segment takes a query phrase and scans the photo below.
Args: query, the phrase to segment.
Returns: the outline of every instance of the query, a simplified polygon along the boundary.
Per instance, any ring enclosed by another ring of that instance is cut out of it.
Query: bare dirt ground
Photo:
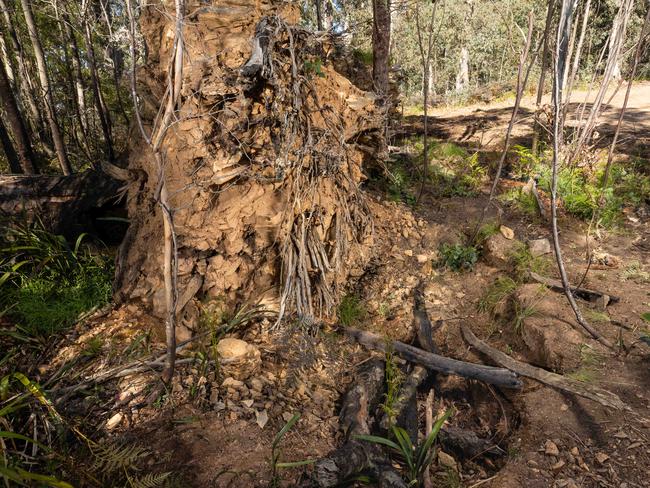
[[[505,130],[508,124],[514,99],[507,99],[496,103],[471,105],[455,108],[433,108],[430,115],[434,118],[433,131],[437,137],[456,141],[476,148],[489,149],[501,149]],[[634,82],[629,99],[619,142],[619,152],[631,157],[642,157],[647,159],[650,155],[650,119],[648,115],[650,108],[650,82]],[[598,135],[593,142],[596,147],[603,147],[608,144],[615,129],[620,109],[623,105],[627,84],[615,84],[607,90],[601,115],[597,129]],[[527,142],[531,139],[536,103],[535,97],[528,95],[523,98],[516,127],[513,132],[514,144]],[[595,96],[595,91],[577,90],[572,94],[568,122],[579,120],[582,109],[582,103],[587,101],[587,112]],[[406,118],[405,128],[406,132],[421,131],[421,116],[410,116]],[[547,114],[551,114],[550,95],[544,95],[541,107]],[[544,122],[549,119],[542,113],[540,121]]]
[[[615,412],[600,405],[526,380],[522,391],[507,391],[459,378],[438,376],[435,385],[436,410],[456,409],[450,424],[470,429],[499,449],[500,455],[482,454],[471,457],[450,451],[456,466],[436,461],[432,467],[434,486],[511,488],[520,487],[650,487],[650,346],[638,341],[642,313],[650,311],[650,229],[648,221],[627,222],[622,229],[586,239],[586,224],[564,215],[561,220],[563,247],[570,277],[578,282],[587,265],[587,243],[608,259],[591,267],[584,285],[620,297],[620,301],[600,310],[593,304],[579,302],[593,326],[609,340],[626,346],[613,354],[583,332],[572,318],[562,295],[545,289],[535,297],[534,312],[518,318],[518,299],[508,298],[497,316],[478,311],[480,301],[496,278],[513,275],[515,264],[510,260],[481,259],[472,272],[456,273],[436,266],[441,242],[459,242],[479,216],[486,201],[487,187],[478,197],[436,198],[427,192],[416,211],[372,193],[367,197],[376,224],[372,264],[356,279],[349,292],[359,297],[366,311],[357,326],[405,342],[413,341],[412,314],[414,288],[423,287],[429,317],[436,323],[435,340],[442,354],[460,359],[489,364],[489,360],[467,346],[460,334],[460,324],[468,324],[478,337],[518,359],[567,374],[616,393],[629,408]],[[146,405],[144,385],[155,377],[152,373],[131,377],[106,389],[103,406],[84,413],[98,430],[115,439],[129,439],[150,446],[157,454],[150,466],[159,471],[174,471],[181,487],[270,486],[271,440],[295,411],[302,417],[282,441],[282,461],[322,458],[343,441],[338,422],[341,397],[354,379],[354,368],[371,354],[339,334],[332,323],[291,323],[273,331],[269,320],[261,320],[236,335],[261,351],[261,367],[240,382],[229,380],[227,367],[216,374],[194,366],[181,370],[163,404]],[[435,112],[434,133],[456,141],[497,145],[509,117],[509,102],[486,106]],[[634,88],[625,130],[635,149],[647,150],[650,101],[650,84],[644,83]],[[506,207],[500,217],[489,215],[489,220],[511,228],[522,245],[529,239],[550,238],[547,224]],[[133,310],[123,309],[100,321],[103,327],[154,331],[157,326]],[[280,486],[299,486],[302,469],[282,470]],[[605,112],[603,124],[614,125],[624,86]],[[80,343],[100,331],[95,322],[70,341]],[[405,131],[417,132],[419,119],[406,120]],[[552,255],[546,256],[548,276],[555,276]],[[136,334],[123,332],[121,345]],[[524,124],[517,136],[526,137]]]

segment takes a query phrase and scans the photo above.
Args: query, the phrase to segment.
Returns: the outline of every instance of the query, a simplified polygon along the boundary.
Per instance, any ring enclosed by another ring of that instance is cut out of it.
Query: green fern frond
[[[105,445],[99,444],[93,448],[93,453],[94,461],[92,466],[92,470],[98,473],[107,474],[112,474],[121,471],[128,470],[137,471],[137,462],[150,453],[148,450],[142,447],[135,445],[122,446],[118,445]]]
[[[129,484],[131,488],[157,488],[162,486],[172,474],[171,472],[165,472],[157,474],[150,473],[138,478],[129,478]]]

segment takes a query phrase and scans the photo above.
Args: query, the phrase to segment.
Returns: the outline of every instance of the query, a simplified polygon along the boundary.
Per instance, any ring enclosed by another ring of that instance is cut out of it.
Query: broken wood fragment
[[[548,386],[593,400],[605,406],[621,410],[629,409],[617,395],[601,388],[568,378],[516,360],[504,353],[486,344],[474,335],[467,325],[462,324],[461,328],[463,336],[466,342],[490,358],[498,364],[518,374],[535,380]]]
[[[466,459],[470,459],[483,454],[489,454],[495,456],[501,456],[506,453],[494,443],[486,439],[481,438],[474,432],[470,430],[452,426],[444,425],[439,434],[439,439],[441,444],[444,448],[445,452],[449,452]]]
[[[534,179],[531,179],[532,183],[531,184],[531,192],[534,197],[537,204],[537,208],[542,219],[547,220],[547,215],[544,204],[539,194],[536,182]]]
[[[417,440],[417,411],[416,396],[418,388],[429,376],[429,371],[423,366],[416,365],[400,386],[397,397],[392,406],[392,412],[385,412],[380,421],[379,426],[382,432],[389,432],[392,425],[398,425],[405,429],[415,444]]]
[[[425,351],[398,341],[390,341],[374,333],[345,327],[344,332],[365,347],[374,350],[385,351],[389,349],[408,361],[422,365],[428,369],[446,374],[452,374],[508,388],[521,388],[522,384],[515,373],[507,369],[475,364],[449,358]]]
[[[426,310],[424,301],[424,297],[421,290],[416,290],[414,297],[414,307],[413,311],[414,323],[418,341],[421,348],[431,353],[437,353],[437,349],[433,340],[433,326]],[[435,325],[439,325],[440,320]]]
[[[571,287],[571,291],[574,295],[591,302],[596,302],[604,299],[605,306],[610,303],[615,303],[620,301],[620,297],[611,295],[598,291],[580,287]],[[536,273],[531,271],[530,276],[533,280],[550,288],[556,291],[564,292],[564,288],[560,280],[542,276]]]
[[[353,435],[370,434],[370,416],[379,405],[383,395],[385,383],[385,364],[383,360],[377,359],[372,359],[362,365],[355,376],[356,380],[346,393],[343,400],[339,418],[339,423],[346,436],[349,440]]]
[[[316,462],[311,477],[311,486],[326,488],[339,486],[362,472],[371,472],[379,481],[380,485],[389,488],[401,488],[406,486],[399,476],[395,473],[381,447],[377,444],[356,439],[355,435],[367,435],[371,433],[372,417],[379,405],[385,387],[385,369],[384,360],[372,359],[358,369],[355,382],[345,395],[340,415],[340,423],[346,435],[346,443],[325,457]]]

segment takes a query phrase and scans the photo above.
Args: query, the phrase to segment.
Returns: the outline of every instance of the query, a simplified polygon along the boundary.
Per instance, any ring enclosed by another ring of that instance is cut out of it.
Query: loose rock
[[[548,239],[544,238],[540,239],[536,239],[530,240],[526,243],[531,254],[535,257],[541,256],[552,252],[551,245]]]

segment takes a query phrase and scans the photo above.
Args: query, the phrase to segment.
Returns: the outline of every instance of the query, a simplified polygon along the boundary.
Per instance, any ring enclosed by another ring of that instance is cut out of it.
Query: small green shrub
[[[393,165],[393,166],[389,173],[389,180],[387,188],[388,198],[392,201],[399,202],[403,202],[411,206],[415,205],[416,201],[416,197],[412,190],[414,184],[410,176],[405,169],[397,165]]]
[[[399,394],[399,389],[403,381],[404,375],[396,362],[392,352],[389,349],[386,354],[385,378],[386,386],[386,392],[384,395],[384,401],[381,406],[388,417],[391,425],[394,425],[395,417],[395,411],[394,406]]]
[[[341,301],[338,308],[338,316],[339,320],[343,326],[348,327],[358,324],[366,315],[367,311],[364,305],[358,297],[354,295],[345,295]]]
[[[352,52],[353,56],[359,60],[364,64],[370,66],[373,64],[373,54],[371,49],[367,49],[355,48]]]
[[[312,60],[305,60],[304,65],[304,71],[307,77],[310,78],[315,75],[319,77],[324,77],[325,75],[322,69],[323,63],[320,58],[317,57]]]
[[[357,439],[388,447],[396,454],[405,465],[407,478],[409,482],[409,486],[419,486],[422,481],[423,474],[433,460],[435,454],[434,443],[443,425],[452,414],[452,410],[447,410],[434,424],[431,431],[420,445],[413,445],[413,444],[407,432],[402,428],[394,425],[391,429],[392,438],[388,438],[371,435],[359,435],[353,436]]]
[[[499,233],[500,227],[498,223],[494,222],[489,222],[484,224],[479,228],[476,239],[477,244],[481,245],[490,237]]]
[[[511,148],[511,152],[517,157],[512,163],[511,168],[511,175],[516,178],[521,179],[525,179],[531,177],[540,165],[542,163],[540,156],[534,154],[531,149],[521,145],[515,145]]]
[[[502,194],[497,198],[503,203],[509,205],[523,213],[533,217],[537,217],[539,212],[537,202],[533,194],[529,192],[525,192],[522,188],[513,188]]]
[[[281,482],[278,471],[281,469],[300,467],[310,464],[314,464],[315,460],[306,460],[291,462],[280,462],[281,451],[279,448],[280,443],[286,434],[295,424],[300,419],[300,414],[296,413],[292,417],[275,436],[272,442],[271,459],[271,481],[270,486],[274,488],[279,487]]]
[[[451,244],[443,243],[439,249],[440,257],[440,265],[457,272],[466,271],[471,271],[478,260],[479,254],[477,248],[473,246],[467,246],[460,244]]]
[[[523,330],[524,323],[526,318],[532,317],[537,314],[537,309],[532,305],[523,307],[517,303],[515,303],[515,312],[514,316],[513,325],[514,330],[517,334],[521,334]]]

